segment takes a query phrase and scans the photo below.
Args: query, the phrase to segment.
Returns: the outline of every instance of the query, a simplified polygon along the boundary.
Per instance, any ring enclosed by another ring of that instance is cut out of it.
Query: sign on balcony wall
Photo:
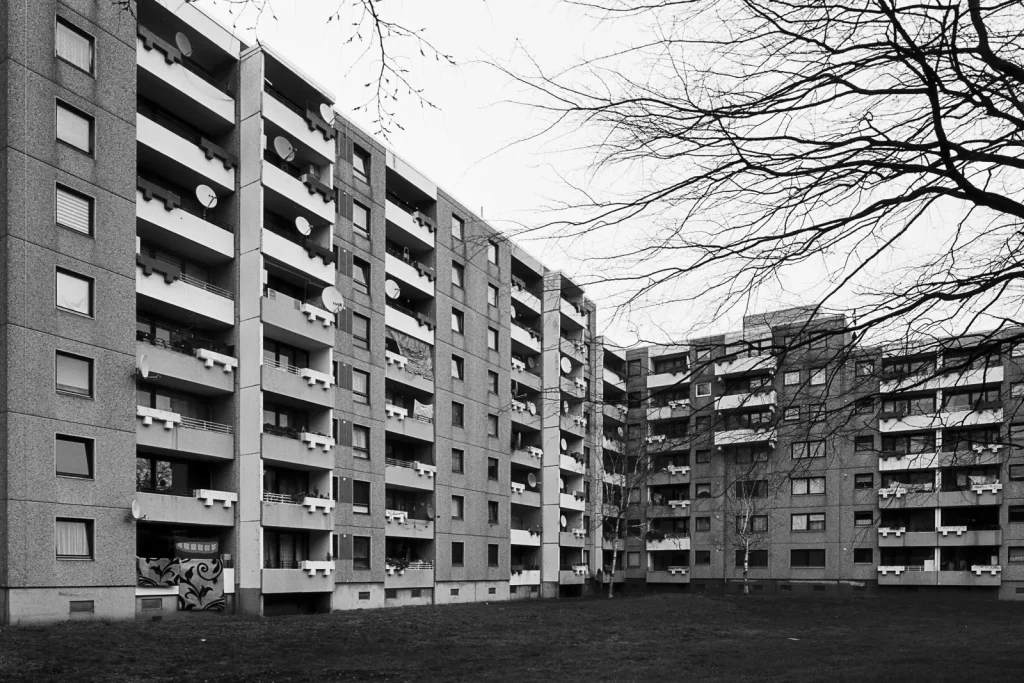
[[[390,349],[392,345],[386,342],[389,349],[401,355],[407,358],[406,370],[413,374],[421,376],[432,383],[434,376],[432,354],[432,346],[416,338],[390,328],[386,326],[385,331],[386,339],[393,343],[398,349]]]

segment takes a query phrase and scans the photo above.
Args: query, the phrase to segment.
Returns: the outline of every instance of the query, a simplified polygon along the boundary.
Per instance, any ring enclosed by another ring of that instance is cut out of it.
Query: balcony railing
[[[300,563],[304,560],[277,560],[279,561],[264,560],[263,569],[300,569]]]
[[[179,209],[229,232],[234,232],[233,226],[228,222],[217,217],[215,211],[204,208],[195,197],[193,192],[164,178],[140,169],[137,179],[137,189],[143,192],[145,199],[156,198],[163,202],[168,210]]]
[[[263,501],[267,502],[291,504],[300,504],[305,497],[303,494],[283,494],[265,491],[263,493]]]
[[[542,341],[542,337],[541,333],[532,328],[516,319],[511,320],[511,324],[527,332],[531,338],[535,339],[539,342]]]
[[[267,423],[266,422],[263,426],[264,433],[285,438],[300,440],[302,435],[307,430],[281,427]]]
[[[302,368],[284,362],[266,358],[264,358],[263,361],[264,365],[295,375],[299,375]]]
[[[176,46],[162,39],[146,27],[139,25],[137,29],[137,34],[149,48],[155,47],[165,54],[168,63],[178,62],[185,69],[198,76],[210,85],[226,94],[232,95],[226,79],[219,79],[206,69],[190,58],[182,54]]]
[[[198,349],[203,349],[230,356],[232,355],[231,346],[188,332],[177,330],[167,330],[170,334],[170,338],[166,339],[155,336],[155,334],[137,330],[135,340],[148,343],[154,346],[185,355],[193,356]]]
[[[182,428],[186,428],[207,431],[224,434],[234,434],[233,426],[184,416],[182,415],[180,425]]]

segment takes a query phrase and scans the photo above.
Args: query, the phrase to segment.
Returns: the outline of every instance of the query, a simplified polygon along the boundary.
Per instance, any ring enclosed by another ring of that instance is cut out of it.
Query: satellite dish
[[[563,401],[562,408],[562,410],[563,414],[568,415],[569,413],[569,405],[567,401]]]
[[[565,483],[564,479],[560,478],[559,481],[559,487],[560,491],[565,489]]]
[[[401,293],[401,288],[395,281],[388,279],[385,283],[385,293],[388,298],[395,299],[399,297]]]
[[[566,439],[565,440],[564,438],[560,440],[560,446],[562,451],[566,451],[568,445]]]
[[[186,57],[191,57],[193,50],[190,40],[183,32],[177,32],[175,36],[175,43],[180,52]]]
[[[533,402],[528,402],[527,406],[529,411],[531,415],[536,415],[536,404]]]
[[[571,369],[572,371],[572,361],[562,355],[562,372],[568,374]]]
[[[213,190],[209,186],[202,184],[196,187],[195,194],[200,204],[206,209],[211,209],[217,206],[218,200],[217,196]]]
[[[141,506],[137,500],[133,500],[131,504],[131,515],[134,520],[139,520],[142,516]]]
[[[566,528],[567,526],[567,521],[566,517],[564,515],[560,516],[560,524],[562,528]]]
[[[143,354],[139,359],[138,364],[138,370],[143,379],[149,379],[151,370],[149,361],[147,355]]]
[[[346,308],[342,294],[334,286],[327,286],[321,294],[321,300],[327,310],[333,313],[338,313]]]
[[[295,158],[295,149],[292,143],[286,138],[282,136],[276,136],[273,142],[274,149],[278,156],[282,158],[284,161],[289,162]]]
[[[328,103],[324,103],[319,106],[319,113],[321,117],[325,122],[329,123],[333,123],[335,117],[333,108]]]
[[[311,226],[309,222],[306,218],[302,216],[295,217],[295,226],[298,232],[303,235],[306,236],[310,235],[311,231]]]
[[[624,435],[624,430],[621,426],[617,428],[617,434],[621,439]]]
[[[531,472],[527,477],[527,482],[530,488],[535,488],[537,484],[537,478],[535,474]]]
[[[433,505],[428,503],[426,507],[426,513],[428,518],[432,520],[435,516],[435,511]]]
[[[510,316],[512,320],[515,320],[518,316],[518,314],[515,308],[513,306],[510,311]]]
[[[531,369],[535,368],[536,364],[536,362],[535,358],[531,356],[527,358],[527,366]]]

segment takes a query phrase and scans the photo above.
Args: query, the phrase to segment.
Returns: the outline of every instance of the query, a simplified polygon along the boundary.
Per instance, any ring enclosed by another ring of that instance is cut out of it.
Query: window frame
[[[354,536],[352,538],[352,564],[353,570],[364,571],[372,570],[372,541],[371,537],[365,536]],[[365,544],[365,558],[361,553],[357,553],[357,544]]]
[[[95,461],[95,439],[93,438],[60,433],[54,433],[54,468],[55,476],[65,478],[81,480],[96,480]],[[62,441],[78,443],[85,445],[85,455],[87,464],[88,474],[84,475],[61,471],[58,443]]]
[[[489,307],[498,307],[499,288],[496,286],[491,283],[487,283],[487,302]]]
[[[488,437],[498,437],[500,430],[500,426],[499,419],[497,414],[488,414],[487,418],[488,430]]]
[[[352,499],[352,510],[353,514],[358,514],[367,515],[371,514],[372,494],[372,487],[371,482],[362,480],[353,479],[352,484],[353,488]],[[366,504],[357,503],[357,498],[356,491],[357,485],[365,485],[366,497]]]
[[[465,221],[457,215],[453,214],[452,215],[451,231],[453,239],[460,241],[464,241],[464,237]]]
[[[452,263],[452,273],[451,277],[452,281],[452,286],[461,289],[465,290],[465,267],[464,265],[453,260]]]
[[[465,496],[457,495],[451,495],[451,519],[456,520],[465,520]]]
[[[487,346],[489,350],[495,351],[499,351],[499,333],[497,329],[492,327],[487,327]]]
[[[695,384],[695,396],[699,398],[700,397],[708,397],[712,395],[711,384],[710,382],[699,382]],[[702,392],[702,387],[707,388]]]
[[[801,372],[798,370],[794,371],[787,371],[783,373],[783,386],[790,386],[799,385],[801,380]],[[790,378],[795,374],[795,380],[790,382]]]
[[[496,568],[500,567],[500,549],[499,544],[492,544],[487,544],[488,562],[488,568]]]
[[[371,459],[371,438],[370,428],[366,426],[352,424],[352,446],[353,458],[367,460]],[[355,436],[357,432],[365,435],[366,439],[366,443],[365,447],[356,447],[356,440]],[[358,453],[365,453],[365,456],[356,454]]]
[[[453,541],[451,545],[451,565],[454,567],[461,567],[465,566],[465,544],[461,541]],[[456,549],[458,549],[458,553],[456,553]]]
[[[354,178],[360,180],[369,185],[369,175],[371,171],[371,156],[369,152],[357,144],[353,144],[352,162]],[[361,162],[362,169],[359,169],[355,163],[358,158]]]
[[[498,481],[500,477],[499,466],[499,461],[497,458],[489,457],[487,459],[487,478],[491,481]]]
[[[91,157],[95,156],[96,143],[95,139],[96,135],[96,122],[95,117],[63,100],[59,98],[55,98],[55,137],[58,142],[78,151]],[[89,125],[89,149],[85,150],[73,143],[60,137],[60,117],[59,110],[64,109],[67,113],[78,116],[86,121]]]
[[[854,490],[867,490],[874,489],[874,472],[862,473],[854,473]],[[866,479],[866,486],[865,483],[865,477]]]
[[[451,450],[452,473],[464,474],[465,460],[465,452],[463,449],[453,448]]]
[[[811,476],[807,477],[791,477],[791,495],[795,496],[814,495],[826,495],[827,479],[825,476]],[[822,483],[820,492],[816,490],[812,491],[812,483],[810,482],[820,480]],[[802,488],[807,488],[802,492],[798,491],[798,481],[803,484]]]
[[[364,260],[358,257],[353,257],[352,268],[352,276],[351,278],[353,290],[370,297],[371,268],[370,264]],[[357,278],[357,273],[361,274],[362,278]]]
[[[369,372],[352,367],[352,390],[353,402],[365,405],[370,405],[370,397],[371,377]],[[361,391],[357,390],[356,381],[356,377],[360,377],[365,383],[365,391]]]
[[[451,421],[453,427],[464,428],[465,424],[465,406],[462,402],[451,401]],[[456,414],[458,414],[459,418],[456,422]]]
[[[67,19],[59,15],[55,15],[55,28],[54,57],[59,60],[88,75],[95,78],[97,56],[95,36],[72,23]],[[58,34],[61,26],[73,33],[86,40],[89,46],[89,55],[90,61],[88,69],[81,66],[60,54],[58,50],[59,43]]]
[[[816,548],[812,549],[797,549],[795,548],[790,550],[790,568],[807,568],[822,569],[827,566],[827,558],[825,550]],[[800,564],[794,563],[794,559],[797,557],[796,553],[806,553],[806,564]],[[821,553],[821,564],[811,564],[812,558],[811,553]]]
[[[352,318],[352,329],[353,347],[370,351],[371,318],[353,311]],[[361,337],[356,334],[356,320],[365,320],[366,326],[366,337]]]
[[[68,269],[57,266],[54,271],[55,276],[55,309],[91,319],[95,319],[95,278],[72,271]],[[68,308],[60,305],[60,289],[61,275],[85,283],[88,289],[88,312],[79,311],[73,308]]]
[[[56,393],[63,395],[92,399],[95,399],[95,359],[65,351],[56,349],[54,359],[54,385]],[[88,394],[67,389],[61,389],[58,381],[59,363],[58,358],[61,356],[87,362],[88,372]]]
[[[487,245],[487,258],[489,264],[498,265],[498,244],[492,240],[488,240]]]
[[[808,386],[824,386],[827,382],[827,367],[819,367],[809,369],[809,377]]]
[[[358,201],[353,200],[352,221],[353,233],[366,239],[370,239],[370,222],[371,212],[370,208]],[[356,221],[357,209],[362,211],[361,215],[365,217],[365,225],[361,225]]]
[[[462,357],[452,353],[451,358],[451,378],[457,380],[464,381],[465,377],[465,359]]]
[[[95,535],[95,520],[88,518],[60,517],[55,517],[54,529],[55,551],[55,558],[59,561],[95,561],[96,550]],[[86,540],[88,547],[88,555],[78,555],[60,554],[59,549],[58,524],[62,522],[69,523],[80,523],[84,525],[86,533]]]
[[[94,239],[95,227],[95,197],[79,191],[61,183],[55,182],[54,209],[54,221],[56,226]],[[86,202],[88,209],[88,231],[84,232],[59,220],[60,214],[58,207],[58,199],[61,192],[70,196]]]
[[[465,329],[465,316],[464,312],[453,307],[451,312],[452,322],[452,331],[457,334],[464,335]]]

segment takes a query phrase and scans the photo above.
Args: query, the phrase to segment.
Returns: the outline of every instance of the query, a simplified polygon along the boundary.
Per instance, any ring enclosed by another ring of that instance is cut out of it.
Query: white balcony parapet
[[[311,577],[316,575],[318,571],[327,576],[331,575],[335,568],[335,563],[332,561],[320,561],[304,560],[300,562],[300,569],[307,572]]]
[[[419,476],[426,476],[432,479],[435,475],[437,470],[435,465],[426,464],[418,461],[414,461],[413,465]]]
[[[227,355],[206,349],[196,349],[196,358],[204,362],[207,368],[211,368],[216,364],[224,367],[224,372],[230,372],[238,367],[238,359]]]
[[[511,409],[520,412],[524,412],[526,409],[526,403],[513,399],[511,402]]]
[[[1004,447],[1002,444],[993,443],[989,444],[976,444],[972,445],[972,450],[978,453],[980,453],[987,449],[997,452]]]
[[[385,404],[385,411],[388,417],[394,417],[400,421],[404,420],[408,415],[408,409],[393,405],[394,404]]]
[[[1002,489],[1003,487],[1002,483],[996,482],[995,483],[983,484],[975,484],[971,485],[971,491],[979,495],[988,492],[994,494]]]
[[[881,536],[886,537],[890,534],[894,534],[897,538],[902,536],[902,534],[906,532],[906,527],[895,528],[883,527],[879,527],[878,532]]]
[[[386,350],[385,355],[386,363],[395,365],[399,368],[404,370],[408,362],[408,358],[399,354]]]
[[[587,533],[586,529],[582,528],[574,528],[570,530],[574,537],[581,539],[586,537]]]
[[[540,459],[543,458],[543,450],[537,447],[532,446],[528,446],[525,450],[533,457]]]
[[[750,372],[767,370],[772,371],[776,368],[777,362],[776,358],[769,354],[759,354],[715,362],[714,367],[714,371],[715,375],[741,374]]]
[[[668,401],[668,408],[676,409],[690,406],[690,402],[689,399],[680,399],[678,400],[672,400]]]
[[[572,571],[577,575],[586,575],[589,571],[588,565],[582,564],[572,565]]]
[[[151,425],[155,419],[164,423],[164,428],[169,430],[174,428],[175,424],[180,424],[182,420],[182,416],[177,413],[144,406],[137,406],[137,417],[143,417],[143,425]]]
[[[238,493],[220,491],[203,489],[197,489],[193,491],[193,497],[199,500],[203,500],[206,507],[211,507],[216,502],[222,502],[224,508],[231,508],[233,504],[238,502]]]
[[[525,491],[525,485],[520,483],[515,482],[511,482],[511,489],[512,493],[517,494],[523,494]]]
[[[309,321],[321,320],[324,327],[328,327],[335,324],[335,316],[327,311],[311,304],[307,303],[303,303],[300,307],[301,312],[306,315]]]
[[[303,432],[300,437],[303,442],[306,443],[309,450],[319,447],[325,452],[329,452],[335,445],[335,440],[331,437],[321,435],[309,432]]]
[[[1001,572],[1001,565],[972,565],[971,571],[980,577],[982,573],[989,572],[992,577]]]
[[[667,437],[663,434],[658,435],[653,435],[646,437],[646,443],[650,444],[657,443],[663,443]]]
[[[881,488],[877,491],[880,498],[886,499],[892,496],[898,499],[909,493],[907,489],[901,486],[891,486],[893,487]]]
[[[956,526],[937,526],[936,529],[944,537],[953,532],[957,536],[961,536],[967,532],[967,527],[958,525]]]
[[[397,524],[405,524],[408,519],[408,514],[406,511],[390,510],[386,510],[385,513],[386,521],[389,523],[394,522]]]
[[[679,466],[669,465],[667,468],[668,473],[671,475],[681,474],[682,475],[688,474],[690,471],[690,466]]]
[[[877,571],[884,576],[890,573],[894,573],[897,577],[907,570],[907,566],[897,566],[878,566]]]
[[[314,386],[318,383],[322,383],[324,391],[329,389],[334,385],[333,378],[330,374],[317,371],[307,368],[301,368],[299,372],[300,376],[307,380],[308,386]]]
[[[306,496],[303,500],[301,504],[308,508],[309,513],[314,513],[317,509],[322,509],[323,514],[328,514],[333,511],[335,504],[335,500],[329,499]]]
[[[511,362],[512,368],[513,370],[524,371],[526,370],[526,365],[523,361],[513,358]]]
[[[777,441],[777,430],[774,428],[743,428],[724,431],[716,432],[715,437],[715,445],[720,448],[725,445],[729,445],[743,443],[754,443],[763,441],[767,441],[769,447],[774,448]]]
[[[678,508],[687,508],[690,504],[690,500],[669,500],[668,503],[669,507],[673,509]]]
[[[688,568],[679,566],[668,566],[668,572],[673,575],[680,574],[684,575],[688,573]]]

